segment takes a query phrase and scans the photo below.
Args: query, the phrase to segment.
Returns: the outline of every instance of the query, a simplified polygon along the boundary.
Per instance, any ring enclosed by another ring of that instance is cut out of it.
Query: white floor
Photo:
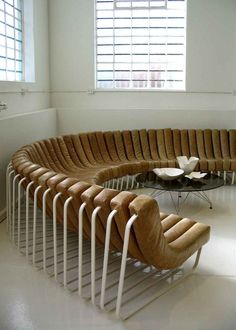
[[[5,231],[5,223],[0,224],[0,330],[27,330],[35,329],[39,330],[100,329],[145,329],[150,330],[154,329],[169,330],[236,330],[236,324],[236,193],[236,186],[226,186],[208,193],[213,202],[213,210],[209,209],[206,203],[192,196],[188,199],[182,211],[182,215],[210,224],[212,229],[210,241],[203,249],[198,269],[194,274],[168,293],[152,303],[124,323],[100,311],[74,294],[69,293],[59,286],[50,278],[41,271],[37,271],[32,265],[27,264],[25,257],[18,252],[9,241]],[[174,209],[168,195],[161,195],[159,201],[161,210],[171,213]]]

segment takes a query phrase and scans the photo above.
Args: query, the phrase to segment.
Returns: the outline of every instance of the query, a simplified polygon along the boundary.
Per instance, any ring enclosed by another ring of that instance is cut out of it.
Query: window
[[[112,89],[118,88],[125,89],[168,89],[183,90],[185,87],[185,78],[186,8],[186,0],[96,0],[96,87]]]
[[[23,7],[22,0],[0,0],[0,80],[13,81],[22,81],[24,77],[23,66]]]

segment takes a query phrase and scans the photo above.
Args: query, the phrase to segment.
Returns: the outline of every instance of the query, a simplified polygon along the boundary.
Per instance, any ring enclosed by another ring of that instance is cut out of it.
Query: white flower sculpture
[[[184,171],[180,169],[176,168],[156,168],[152,170],[154,171],[153,172],[159,177],[163,180],[169,181],[172,180],[179,178],[182,174],[183,176]]]
[[[185,156],[178,156],[177,159],[180,169],[184,170],[184,175],[192,173],[197,164],[199,160],[199,158],[195,157],[190,157],[189,159]]]

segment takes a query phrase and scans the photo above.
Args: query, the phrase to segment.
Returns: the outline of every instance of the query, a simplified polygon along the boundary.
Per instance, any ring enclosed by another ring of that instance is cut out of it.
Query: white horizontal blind
[[[13,81],[23,81],[23,7],[22,0],[0,0],[0,80]]]
[[[132,8],[145,9],[149,8],[153,9],[156,8],[161,9],[159,8],[166,9],[167,7],[167,0],[148,0],[150,1],[144,0],[136,0],[132,1],[128,0],[114,0],[114,3],[115,9],[123,9]]]
[[[116,88],[133,89],[137,88],[158,89],[172,89],[183,90],[185,87],[185,60],[186,26],[186,1],[184,0],[115,0],[96,0],[96,84],[96,88]]]

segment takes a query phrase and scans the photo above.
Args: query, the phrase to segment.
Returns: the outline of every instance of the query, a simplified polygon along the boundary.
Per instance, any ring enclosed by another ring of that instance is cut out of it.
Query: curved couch
[[[209,226],[173,214],[169,215],[160,212],[156,201],[150,197],[142,195],[138,196],[131,192],[105,188],[101,184],[110,180],[150,170],[156,167],[177,167],[176,157],[182,155],[199,157],[199,170],[208,171],[236,171],[236,130],[187,130],[169,129],[145,130],[82,133],[77,135],[68,135],[36,142],[21,148],[12,156],[12,165],[17,173],[22,177],[26,178],[24,185],[34,182],[30,190],[32,196],[36,187],[41,187],[38,196],[38,206],[42,207],[42,193],[49,189],[46,211],[49,217],[53,217],[53,199],[57,193],[61,193],[57,205],[57,221],[63,224],[63,209],[66,199],[71,198],[68,211],[68,226],[70,230],[78,232],[78,212],[81,205],[86,202],[84,218],[83,234],[85,238],[90,239],[91,235],[91,219],[93,211],[96,207],[100,206],[96,223],[96,242],[98,246],[104,246],[105,240],[107,218],[113,209],[117,211],[111,231],[111,240],[110,251],[122,251],[126,225],[131,216],[135,214],[139,217],[131,229],[128,248],[129,256],[161,269],[171,269],[179,266],[209,240],[210,230]]]

